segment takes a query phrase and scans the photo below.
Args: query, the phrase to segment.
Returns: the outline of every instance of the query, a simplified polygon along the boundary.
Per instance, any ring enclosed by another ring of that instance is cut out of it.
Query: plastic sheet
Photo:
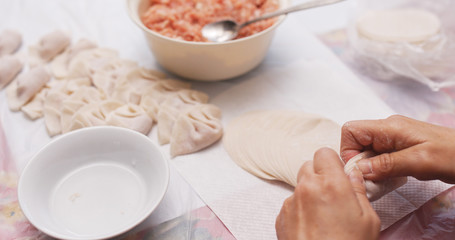
[[[435,91],[445,87],[455,85],[455,17],[453,13],[455,9],[455,2],[450,0],[442,0],[438,1],[426,0],[356,0],[354,5],[349,23],[348,30],[350,43],[356,52],[356,56],[357,64],[361,64],[363,68],[367,69],[379,79],[387,81],[391,81],[397,78],[397,75],[415,80],[429,87]],[[419,9],[435,14],[441,23],[441,27],[439,32],[420,42],[373,40],[361,34],[358,28],[358,21],[364,16],[374,11],[385,10],[396,10],[399,9]]]

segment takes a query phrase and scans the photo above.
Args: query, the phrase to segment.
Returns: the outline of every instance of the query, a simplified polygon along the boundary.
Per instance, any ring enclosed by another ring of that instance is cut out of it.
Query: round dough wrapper
[[[223,140],[224,146],[228,153],[235,163],[248,172],[258,177],[269,180],[277,180],[285,182],[292,186],[296,186],[298,172],[302,164],[307,161],[313,159],[315,151],[322,147],[330,147],[335,150],[339,150],[341,127],[336,123],[330,120],[317,115],[297,111],[277,110],[265,110],[263,111],[255,111],[247,113],[231,121],[226,128]]]
[[[388,10],[372,11],[366,13],[357,19],[357,27],[358,33],[362,36],[375,41],[390,42],[403,42],[416,43],[425,41],[439,33],[441,28],[441,21],[436,15],[428,11],[420,9],[392,9]]]
[[[374,182],[370,180],[365,180],[366,191],[368,199],[372,202],[377,200],[396,189],[407,183],[407,177],[396,177],[398,178],[393,178],[381,181]],[[376,155],[373,151],[365,151],[351,158],[346,164],[344,168],[345,174],[349,175],[356,166],[356,163],[362,159],[372,157]]]

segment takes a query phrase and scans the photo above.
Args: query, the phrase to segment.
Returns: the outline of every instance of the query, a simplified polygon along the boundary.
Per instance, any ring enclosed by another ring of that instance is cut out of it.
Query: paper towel
[[[222,86],[198,86],[212,95],[211,102],[219,106],[223,111],[223,121],[225,125],[233,118],[247,111],[265,109],[290,109],[319,114],[335,121],[341,125],[349,120],[386,118],[394,113],[369,89],[344,66],[323,46],[315,38],[304,31],[291,34],[291,30],[287,29],[284,36],[280,35],[267,59],[260,67],[244,77],[224,83],[218,83]],[[237,239],[275,239],[275,220],[284,200],[292,193],[293,189],[282,183],[262,180],[244,171],[233,162],[223,148],[223,144],[219,143],[201,152],[175,158],[172,162],[203,199],[220,218]],[[410,178],[408,184],[372,204],[382,220],[382,229],[386,228],[430,199],[450,186],[439,181],[421,182]],[[299,24],[291,21],[287,27],[292,29]],[[286,60],[280,61],[287,56]]]

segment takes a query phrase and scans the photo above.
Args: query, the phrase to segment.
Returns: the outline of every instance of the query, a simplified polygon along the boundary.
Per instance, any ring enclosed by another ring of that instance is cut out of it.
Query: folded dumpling
[[[31,120],[35,120],[42,117],[43,115],[43,104],[49,90],[49,89],[45,87],[41,89],[41,91],[36,94],[35,95],[28,103],[21,107],[21,111]]]
[[[127,91],[131,87],[126,81],[126,75],[132,70],[138,67],[137,63],[133,61],[118,59],[113,59],[95,71],[92,77],[92,81],[95,86],[103,92],[106,96],[111,97],[115,91],[120,91],[121,87],[127,88],[126,90],[122,89],[123,91]]]
[[[2,31],[0,35],[0,57],[5,55],[9,55],[12,54],[18,50],[22,43],[22,38],[21,34],[16,31],[7,29],[7,30]]]
[[[30,54],[30,65],[35,66],[47,63],[49,62],[60,53],[64,51],[69,45],[71,41],[70,37],[62,31],[58,30],[53,32],[52,32],[43,36],[36,46],[31,46],[29,50]]]
[[[372,202],[379,199],[388,193],[398,188],[407,183],[407,177],[397,177],[382,181],[374,182],[370,180],[365,180],[365,186],[368,199]],[[351,158],[346,164],[344,168],[345,174],[349,175],[356,166],[356,163],[362,159],[372,157],[376,155],[373,151],[365,151]]]
[[[51,65],[51,69],[54,76],[56,78],[60,79],[64,78],[68,76],[68,70],[69,64],[74,57],[82,51],[95,48],[97,45],[94,43],[90,41],[85,39],[81,39],[76,43],[72,46],[66,49],[63,53],[59,55],[52,61]]]
[[[81,108],[85,105],[91,104],[92,103],[96,103],[100,102],[105,99],[105,96],[101,93],[94,87],[82,86],[72,94],[63,100],[61,107],[61,123],[62,133],[65,133],[75,129],[72,120],[73,115]]]
[[[106,119],[106,123],[109,125],[117,126],[131,129],[140,132],[144,134],[148,134],[153,126],[153,121],[148,115],[140,106],[132,104],[128,104],[116,109],[109,114]]]
[[[12,111],[17,111],[25,104],[35,96],[35,94],[39,92],[50,79],[50,76],[44,67],[40,66],[32,69],[31,70],[20,75],[8,86],[7,91],[7,98],[9,106]]]
[[[162,79],[164,80],[157,81],[154,85],[149,88],[144,89],[144,92],[142,96],[140,105],[154,121],[157,121],[157,117],[160,107],[161,103],[165,101],[169,97],[173,95],[178,91],[182,89],[189,89],[191,86],[191,84],[186,82],[181,81],[172,79]]]
[[[22,69],[23,65],[20,60],[16,57],[11,55],[5,55],[7,56],[0,57],[0,89],[1,89],[10,83]]]
[[[84,105],[80,108],[72,115],[68,125],[67,124],[67,129],[64,130],[67,131],[67,132],[86,127],[97,126],[101,126],[106,125],[106,122],[104,117],[99,107],[99,102],[93,102],[88,104]]]
[[[69,96],[64,93],[57,91],[50,91],[45,98],[43,105],[43,112],[46,128],[50,136],[54,136],[62,133],[61,118],[61,111],[64,100]]]
[[[158,136],[158,140],[160,144],[165,144],[169,143],[173,127],[174,124],[179,115],[187,109],[197,104],[203,103],[207,103],[209,98],[207,94],[195,90],[187,89],[181,89],[174,94],[168,97],[161,105],[157,117]]]
[[[170,140],[170,151],[172,156],[175,156],[195,152],[208,146],[219,140],[222,135],[221,110],[213,104],[198,104],[189,109],[183,114],[181,114],[175,122]]]
[[[115,50],[104,48],[95,48],[82,51],[72,58],[68,66],[68,78],[89,77],[91,80],[93,75],[96,71],[115,59],[117,59],[118,54]]]

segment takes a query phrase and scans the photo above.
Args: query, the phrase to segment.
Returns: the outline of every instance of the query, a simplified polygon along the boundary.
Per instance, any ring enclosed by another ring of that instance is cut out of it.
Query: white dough
[[[374,182],[370,180],[365,180],[365,185],[368,199],[372,202],[379,199],[388,193],[398,188],[407,183],[407,177],[398,177],[378,182]],[[351,158],[346,164],[344,168],[345,174],[349,175],[356,166],[356,163],[362,159],[372,157],[376,155],[373,151],[365,151]]]
[[[225,148],[230,156],[237,165],[254,175],[264,179],[273,180],[277,180],[285,182],[292,186],[296,186],[298,172],[303,163],[313,159],[315,151],[322,147],[329,147],[337,151],[339,147],[341,128],[338,124],[330,120],[317,115],[297,111],[277,110],[265,110],[263,111],[255,111],[244,114],[232,120],[226,128],[224,135],[223,142]]]
[[[17,51],[17,50],[20,46],[22,43],[22,38],[21,34],[16,31],[12,30],[5,30],[0,33],[0,57],[6,55],[12,54]]]
[[[375,41],[390,42],[401,42],[416,43],[424,41],[439,33],[441,27],[441,23],[438,17],[434,14],[425,10],[419,9],[389,9],[391,10],[371,11],[366,13],[357,19],[357,29],[360,35],[364,37]]]
[[[22,69],[23,65],[17,57],[10,55],[5,55],[7,56],[0,57],[0,90],[11,82]]]

